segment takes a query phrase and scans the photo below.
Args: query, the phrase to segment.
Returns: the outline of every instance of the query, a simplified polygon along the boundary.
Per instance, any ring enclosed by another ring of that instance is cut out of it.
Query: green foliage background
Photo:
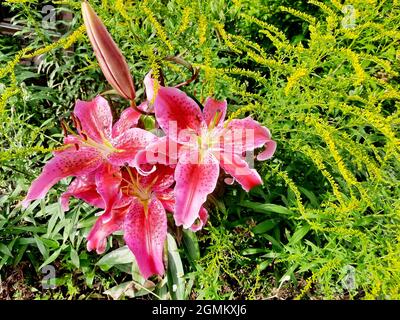
[[[58,11],[71,11],[74,18],[68,26],[59,21],[57,26],[67,33],[55,42],[52,34],[41,26],[43,16],[36,0],[6,0],[4,4],[15,11],[15,21],[24,22],[26,27],[19,33],[26,43],[4,36],[0,37],[0,193],[0,275],[8,277],[10,268],[27,264],[29,289],[35,298],[98,298],[104,290],[113,287],[117,296],[136,296],[152,292],[148,297],[176,297],[170,289],[175,280],[183,282],[182,298],[230,299],[235,298],[400,299],[400,235],[399,140],[400,2],[395,0],[307,1],[238,0],[234,1],[130,1],[114,0],[90,1],[125,54],[136,82],[138,101],[143,98],[142,79],[149,69],[163,70],[168,85],[174,85],[190,77],[187,70],[163,58],[179,54],[201,70],[199,80],[183,88],[202,101],[209,95],[228,99],[230,117],[252,116],[270,129],[279,146],[273,159],[256,165],[264,180],[264,185],[247,194],[236,185],[217,190],[207,203],[212,216],[205,230],[196,235],[185,233],[170,261],[182,261],[185,276],[181,279],[157,280],[132,289],[130,264],[124,261],[98,263],[100,257],[85,251],[85,236],[94,220],[94,209],[76,200],[68,213],[61,213],[57,199],[67,183],[60,183],[44,201],[36,201],[24,212],[18,206],[32,180],[51,156],[50,151],[62,142],[59,120],[68,117],[76,99],[89,99],[109,89],[96,62],[84,32],[80,14],[80,1],[52,1]],[[40,267],[47,264],[56,264],[58,290],[42,290],[37,282],[41,279]],[[347,4],[355,9],[355,25],[349,25],[349,12],[341,12]],[[110,97],[116,114],[126,106],[123,101]],[[42,54],[42,59],[38,67],[20,63]],[[110,243],[112,252],[122,244],[117,234]]]

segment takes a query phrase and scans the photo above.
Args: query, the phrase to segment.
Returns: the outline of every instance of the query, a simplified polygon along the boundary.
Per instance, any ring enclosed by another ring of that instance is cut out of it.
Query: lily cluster
[[[276,148],[276,143],[272,140],[269,130],[251,118],[226,120],[227,102],[207,97],[203,107],[178,88],[163,86],[154,79],[150,70],[144,81],[147,100],[137,107],[133,102],[135,98],[135,90],[127,63],[101,21],[87,2],[83,2],[82,10],[87,32],[100,66],[107,80],[120,96],[131,101],[131,106],[122,112],[119,119],[114,123],[111,109],[106,99],[99,95],[91,101],[77,101],[73,113],[75,131],[63,124],[66,133],[63,147],[54,152],[54,156],[44,167],[38,178],[34,180],[22,205],[26,208],[32,200],[44,198],[51,187],[64,178],[75,177],[60,198],[62,210],[69,210],[69,197],[75,197],[101,209],[98,219],[88,235],[87,248],[101,254],[106,250],[107,237],[116,231],[123,230],[125,242],[133,253],[144,278],[164,274],[163,252],[167,233],[167,212],[172,213],[175,225],[198,232],[207,221],[208,214],[204,204],[216,187],[221,169],[231,176],[229,183],[236,181],[247,191],[262,183],[262,179],[256,171],[245,157],[248,152],[259,148],[263,149],[256,158],[261,161],[271,158]],[[157,134],[137,127],[143,113],[152,114],[159,129]]]

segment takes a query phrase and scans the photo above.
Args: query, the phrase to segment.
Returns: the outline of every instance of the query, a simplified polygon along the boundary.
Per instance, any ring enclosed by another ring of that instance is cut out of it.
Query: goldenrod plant
[[[196,233],[182,229],[176,243],[168,237],[168,246],[175,248],[167,258],[177,272],[143,282],[134,261],[118,232],[108,239],[106,253],[101,257],[86,251],[86,237],[95,220],[97,210],[78,200],[71,200],[70,211],[63,213],[57,201],[66,186],[66,181],[60,183],[42,200],[33,201],[24,212],[19,205],[31,182],[51,156],[51,152],[62,145],[62,136],[58,128],[61,120],[68,119],[76,99],[90,100],[100,93],[107,97],[115,113],[125,109],[130,102],[118,96],[106,81],[91,49],[80,12],[81,0],[52,1],[58,15],[53,30],[44,28],[41,1],[7,0],[0,4],[14,15],[12,21],[23,27],[15,35],[0,37],[0,272],[4,298],[41,299],[55,298],[86,299],[111,297],[121,299],[145,295],[155,299],[400,299],[400,145],[399,141],[400,3],[395,0],[380,1],[336,0],[282,1],[240,0],[197,1],[179,0],[164,1],[94,0],[90,2],[126,58],[133,79],[143,79],[150,68],[155,79],[162,79],[169,86],[185,83],[181,88],[201,104],[210,95],[228,102],[227,119],[252,117],[270,130],[278,146],[272,160],[255,164],[264,184],[247,193],[236,183],[224,185],[209,195],[206,204],[210,218],[203,230]],[[46,289],[42,271],[45,266],[55,269],[54,290]],[[136,103],[145,100],[143,85],[136,85]],[[143,116],[140,124],[144,129],[153,126],[151,117]],[[72,19],[66,22],[58,18],[62,12],[72,13]],[[13,270],[19,270],[22,277],[13,277]],[[198,75],[188,82],[197,69]]]

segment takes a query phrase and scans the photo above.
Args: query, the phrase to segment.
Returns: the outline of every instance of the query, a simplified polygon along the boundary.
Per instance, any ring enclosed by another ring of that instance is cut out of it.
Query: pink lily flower
[[[89,251],[95,249],[98,254],[104,253],[106,246],[106,238],[115,231],[124,230],[124,239],[129,248],[135,256],[140,271],[144,278],[147,278],[154,274],[164,275],[163,255],[164,245],[167,233],[167,223],[166,210],[173,210],[174,203],[173,192],[170,186],[174,183],[173,174],[174,169],[170,167],[162,165],[158,165],[156,171],[146,176],[141,176],[135,168],[124,168],[122,171],[122,178],[121,189],[123,196],[119,202],[114,204],[111,220],[105,220],[103,216],[100,216],[87,237],[88,240],[87,247]]]
[[[89,102],[77,101],[75,106],[74,113],[78,134],[67,135],[64,142],[65,148],[54,153],[54,157],[46,164],[38,178],[34,180],[25,198],[22,202],[23,207],[27,207],[32,200],[44,198],[50,188],[60,180],[69,176],[82,177],[72,183],[62,198],[62,205],[64,209],[68,209],[68,197],[72,195],[89,200],[94,191],[89,189],[78,196],[74,190],[87,179],[95,183],[98,192],[102,197],[105,210],[103,219],[110,219],[113,205],[120,197],[120,192],[119,188],[122,178],[119,172],[119,167],[132,162],[137,152],[144,148],[150,143],[156,141],[157,137],[151,133],[139,128],[133,128],[141,115],[131,108],[126,109],[121,115],[120,119],[112,126],[113,120],[111,110],[106,100],[100,96]],[[98,205],[98,201],[92,203]]]
[[[257,156],[257,160],[265,160],[271,158],[276,148],[276,142],[271,139],[271,135],[268,129],[249,117],[224,122],[227,105],[226,101],[218,101],[208,97],[205,103],[203,113],[195,101],[178,89],[160,86],[154,104],[156,120],[167,136],[160,139],[143,151],[139,152],[136,160],[146,158],[148,162],[171,163],[176,159],[177,163],[174,176],[176,183],[174,190],[176,201],[174,218],[177,226],[181,225],[185,228],[190,228],[199,217],[200,209],[206,200],[208,194],[212,193],[216,186],[220,168],[233,177],[241,184],[244,190],[248,191],[254,187],[262,184],[262,180],[258,173],[244,160],[243,153],[262,147],[265,149]]]
[[[124,230],[124,239],[128,246],[135,256],[141,273],[146,278],[154,274],[164,275],[163,252],[167,231],[167,224],[166,211],[174,213],[175,205],[175,199],[171,186],[174,182],[174,167],[157,164],[156,170],[146,176],[142,176],[136,169],[131,167],[122,169],[122,176],[120,188],[122,196],[113,205],[110,219],[105,219],[104,215],[100,216],[87,237],[87,247],[89,251],[95,250],[100,255],[106,250],[106,237],[119,230]],[[98,193],[94,177],[90,175],[74,179],[66,192],[62,196],[62,202],[68,203],[69,197],[73,196],[99,208],[104,208],[104,202],[102,196]],[[200,230],[207,220],[207,210],[202,207],[199,213],[200,219],[190,228],[194,231]]]

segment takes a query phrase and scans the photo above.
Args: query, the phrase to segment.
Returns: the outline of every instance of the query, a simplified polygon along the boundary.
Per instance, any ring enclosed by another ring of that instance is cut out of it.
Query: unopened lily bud
[[[101,69],[105,77],[115,90],[123,97],[129,100],[134,100],[135,96],[135,90],[132,77],[131,76],[127,62],[101,20],[87,1],[83,1],[82,4],[82,13],[88,36]]]

